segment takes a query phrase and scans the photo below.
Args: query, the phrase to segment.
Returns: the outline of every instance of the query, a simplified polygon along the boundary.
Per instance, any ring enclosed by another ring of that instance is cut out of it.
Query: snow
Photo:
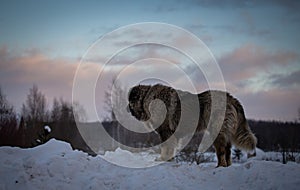
[[[155,161],[156,158],[160,156],[156,154],[151,154],[151,152],[142,152],[138,154],[134,154],[126,150],[122,150],[121,148],[117,148],[114,152],[110,151],[105,152],[104,157],[104,159],[114,164],[125,167],[134,168],[141,168],[150,167],[159,164],[163,162],[159,162]]]
[[[139,162],[147,160],[151,164],[158,155],[151,152],[132,153],[118,148],[113,152],[105,152],[104,159],[100,156],[92,157],[80,151],[73,151],[70,145],[66,143],[52,139],[47,143],[31,149],[24,149],[13,147],[0,147],[0,189],[166,189],[164,190],[173,189],[299,189],[300,183],[300,164],[289,162],[285,165],[278,162],[260,160],[259,157],[247,160],[245,163],[239,164],[235,163],[233,166],[226,168],[215,168],[216,162],[197,165],[193,164],[170,162],[159,164],[155,166],[137,169],[118,166],[106,161],[125,162],[129,165],[135,166],[135,162]],[[259,155],[263,154],[262,150]]]
[[[51,128],[48,126],[44,126],[44,128],[49,134],[51,132]]]

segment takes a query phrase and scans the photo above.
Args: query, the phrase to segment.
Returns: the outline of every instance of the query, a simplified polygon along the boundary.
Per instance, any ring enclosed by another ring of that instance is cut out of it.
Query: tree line
[[[76,121],[85,121],[85,113],[83,108],[77,103],[73,104],[61,98],[54,98],[51,109],[47,109],[47,103],[45,95],[38,89],[37,85],[33,85],[30,89],[25,101],[22,106],[20,114],[17,114],[12,105],[8,102],[6,97],[1,88],[0,89],[0,146],[16,146],[24,148],[33,147],[48,141],[49,139],[54,138],[71,143],[72,147],[81,149],[85,148],[86,152],[90,150],[81,138],[76,126]]]
[[[0,88],[0,146],[8,145],[9,146],[17,146],[25,148],[33,147],[48,141],[49,139],[54,138],[65,141],[70,143],[73,148],[82,150],[94,155],[93,151],[91,151],[82,138],[76,126],[76,121],[84,122],[86,126],[91,128],[95,127],[99,127],[99,123],[87,123],[84,110],[78,103],[73,105],[69,102],[60,98],[54,98],[52,104],[51,109],[48,109],[45,96],[34,84],[30,89],[25,101],[22,106],[20,114],[18,115],[11,104],[7,100],[5,95]],[[261,121],[249,120],[249,124],[252,130],[258,138],[258,147],[265,151],[300,152],[300,122]],[[135,134],[119,124],[116,120],[109,103],[106,107],[111,116],[101,123],[105,129],[116,141],[131,147],[148,147],[160,143],[159,137],[155,133],[143,134]],[[103,149],[108,151],[117,147],[112,141],[112,144],[104,145]],[[116,98],[122,98],[121,94],[125,93],[122,89],[116,88],[118,92],[114,92]],[[193,143],[197,144],[198,142],[192,142],[188,145],[193,146]],[[115,100],[118,102],[125,102],[120,100]],[[109,94],[105,95],[110,99]]]

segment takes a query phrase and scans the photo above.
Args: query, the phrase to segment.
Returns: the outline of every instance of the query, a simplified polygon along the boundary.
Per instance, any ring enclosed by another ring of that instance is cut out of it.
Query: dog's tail
[[[255,153],[256,143],[257,145],[257,140],[255,136],[252,132],[245,117],[244,111],[242,106],[238,100],[234,98],[233,97],[233,102],[232,102],[237,112],[238,122],[239,120],[238,125],[236,131],[233,137],[233,143],[234,143],[236,147],[249,152]]]

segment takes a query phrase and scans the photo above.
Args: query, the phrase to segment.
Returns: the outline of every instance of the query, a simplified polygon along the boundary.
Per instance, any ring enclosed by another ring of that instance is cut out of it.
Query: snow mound
[[[108,161],[117,165],[125,167],[134,168],[148,167],[160,164],[160,162],[156,162],[155,159],[160,156],[156,154],[152,154],[148,152],[133,153],[126,150],[122,150],[121,148],[118,148],[114,151],[108,151],[104,154],[103,158]]]
[[[136,162],[146,161],[155,162],[154,159],[158,156],[148,152],[134,153],[117,148],[114,152],[108,152],[104,155],[104,159],[99,156],[93,157],[79,151],[73,151],[69,144],[55,140],[50,140],[48,143],[31,149],[25,149],[10,147],[0,147],[0,189],[166,189],[164,190],[173,189],[299,189],[300,183],[300,165],[295,163],[290,162],[284,165],[278,162],[265,161],[252,159],[242,164],[236,164],[227,168],[215,168],[216,162],[197,165],[171,162],[165,163],[152,167],[137,169],[121,167],[108,162],[106,160],[114,160],[118,162],[130,163],[134,166]]]

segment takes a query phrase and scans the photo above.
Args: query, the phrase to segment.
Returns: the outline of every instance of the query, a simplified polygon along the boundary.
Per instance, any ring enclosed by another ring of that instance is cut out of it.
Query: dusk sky
[[[51,107],[53,97],[62,97],[71,101],[73,79],[81,58],[93,43],[107,33],[126,25],[144,22],[160,22],[174,25],[181,27],[195,35],[207,45],[220,67],[223,74],[227,90],[241,101],[245,109],[247,118],[255,119],[293,121],[298,117],[298,109],[300,105],[300,39],[299,35],[300,27],[300,2],[291,0],[283,1],[246,1],[232,0],[222,1],[212,0],[160,1],[161,0],[140,1],[24,1],[2,0],[0,4],[0,85],[9,102],[14,105],[15,110],[19,112],[29,90],[33,84],[37,84],[39,88],[47,97],[49,109]],[[206,89],[203,79],[199,76],[196,86],[199,92]],[[168,52],[160,48],[158,52],[142,51],[147,57]],[[181,63],[177,56],[169,54],[170,59],[179,65],[188,63]],[[184,40],[176,42],[181,45],[186,45],[190,42]],[[126,62],[133,53],[129,53],[122,61]],[[99,57],[96,62],[100,65],[104,64]],[[116,44],[107,45],[107,49],[113,48]],[[135,38],[144,37],[135,34]],[[93,71],[92,67],[86,74]],[[125,34],[124,39],[130,39]],[[192,77],[192,72],[188,75]],[[104,97],[100,97],[101,102]]]

